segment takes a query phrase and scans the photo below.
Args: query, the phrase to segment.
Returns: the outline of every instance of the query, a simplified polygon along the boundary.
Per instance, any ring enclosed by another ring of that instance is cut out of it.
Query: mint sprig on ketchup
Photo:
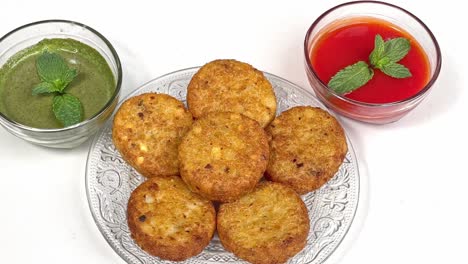
[[[349,93],[361,87],[373,78],[374,74],[374,70],[379,70],[383,73],[391,77],[400,79],[403,78],[407,78],[412,76],[410,70],[403,65],[398,63],[402,59],[407,55],[410,49],[410,42],[408,39],[401,37],[395,38],[385,41],[383,39],[380,35],[376,35],[375,38],[373,51],[369,55],[369,64],[364,61],[359,61],[340,70],[332,77],[328,84],[329,88],[340,94],[344,94]]]

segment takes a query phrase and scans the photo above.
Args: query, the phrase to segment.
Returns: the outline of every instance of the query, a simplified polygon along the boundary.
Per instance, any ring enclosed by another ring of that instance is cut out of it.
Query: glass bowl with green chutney
[[[120,61],[117,53],[109,41],[97,31],[80,23],[63,20],[47,20],[24,25],[8,33],[0,39],[0,124],[8,131],[18,137],[35,144],[55,148],[73,148],[84,142],[98,130],[112,114],[118,101],[122,82],[122,71]]]

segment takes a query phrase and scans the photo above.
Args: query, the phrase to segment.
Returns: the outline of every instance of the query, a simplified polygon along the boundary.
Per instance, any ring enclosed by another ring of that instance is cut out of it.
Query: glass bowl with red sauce
[[[395,5],[376,1],[355,1],[339,5],[325,12],[310,26],[304,41],[305,67],[309,82],[318,98],[331,109],[344,116],[360,121],[377,124],[384,124],[397,121],[414,108],[426,97],[437,79],[441,66],[441,52],[436,39],[430,30],[421,20],[411,13]],[[410,41],[410,49],[408,53],[399,63],[407,67],[411,71],[412,77],[399,79],[388,76],[379,70],[375,69],[373,78],[363,86],[347,94],[339,94],[326,85],[339,70],[360,60],[369,63],[369,55],[374,48],[374,39],[377,34],[381,35],[385,41],[399,37],[404,37]]]

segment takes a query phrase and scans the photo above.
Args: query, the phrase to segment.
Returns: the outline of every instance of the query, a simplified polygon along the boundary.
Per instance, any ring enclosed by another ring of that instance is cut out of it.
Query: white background
[[[361,203],[363,211],[351,234],[346,253],[339,263],[468,263],[466,252],[468,232],[468,177],[466,152],[468,148],[467,112],[468,96],[466,91],[468,70],[466,26],[468,18],[459,1],[401,1],[391,1],[409,10],[421,18],[435,34],[442,49],[443,63],[439,79],[428,98],[415,110],[399,122],[382,126],[369,125],[342,118],[343,124],[355,147],[363,174],[365,199]],[[233,58],[251,63],[257,68],[278,75],[304,87],[309,87],[303,67],[303,39],[308,27],[321,13],[342,1],[326,1],[320,0],[267,2],[241,1],[160,1],[127,1],[123,4],[100,1],[4,1],[0,8],[0,36],[21,25],[38,20],[57,18],[75,20],[91,26],[107,37],[117,49],[124,69],[123,96],[149,80],[175,70],[200,65],[217,58]],[[108,245],[95,226],[89,211],[84,187],[85,165],[90,141],[74,150],[54,150],[31,145],[0,129],[0,263],[124,263]]]

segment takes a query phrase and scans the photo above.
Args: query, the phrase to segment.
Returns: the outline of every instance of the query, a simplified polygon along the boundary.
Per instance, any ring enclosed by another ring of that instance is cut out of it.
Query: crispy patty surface
[[[298,194],[293,189],[280,184],[266,181],[258,184],[254,191],[234,202],[222,204],[217,215],[217,228],[220,240],[224,247],[239,257],[252,263],[266,264],[283,263],[296,254],[305,247],[310,225],[307,209]]]
[[[284,112],[279,116],[268,126],[266,130],[269,136],[269,141],[271,153],[270,159],[266,175],[267,179],[287,185],[291,187],[300,194],[304,194],[308,192],[313,191],[321,187],[335,175],[343,161],[347,151],[347,144],[345,135],[343,129],[337,120],[327,112],[321,109],[307,106],[301,106],[299,107],[294,107]]]
[[[214,233],[216,225],[216,213],[211,201],[191,192],[183,181],[177,176],[166,176],[164,177],[154,177],[149,179],[134,190],[130,197],[127,210],[129,227],[132,237],[141,248],[150,254],[167,260],[180,261],[199,254],[209,243]]]
[[[229,111],[241,113],[259,122],[262,127],[265,127],[274,119],[277,105],[275,95],[272,86],[262,73],[248,64],[234,60],[215,60],[204,65],[193,77],[188,85],[187,98],[187,102],[190,110],[195,118],[199,118],[207,113],[217,111]]]
[[[192,124],[192,115],[184,106],[182,102],[166,94],[147,93],[130,98],[124,102],[117,112],[114,119],[112,134],[113,141],[116,147],[127,162],[139,172],[146,177],[175,175],[179,173],[178,169],[179,165],[177,156],[178,150],[178,146],[182,138],[190,128]]]
[[[195,121],[191,129],[183,139],[179,147],[180,173],[182,178],[187,184],[191,190],[211,200],[225,202],[234,200],[253,189],[257,183],[262,177],[267,165],[269,156],[269,148],[266,134],[257,122],[241,114],[230,112],[212,112]]]

